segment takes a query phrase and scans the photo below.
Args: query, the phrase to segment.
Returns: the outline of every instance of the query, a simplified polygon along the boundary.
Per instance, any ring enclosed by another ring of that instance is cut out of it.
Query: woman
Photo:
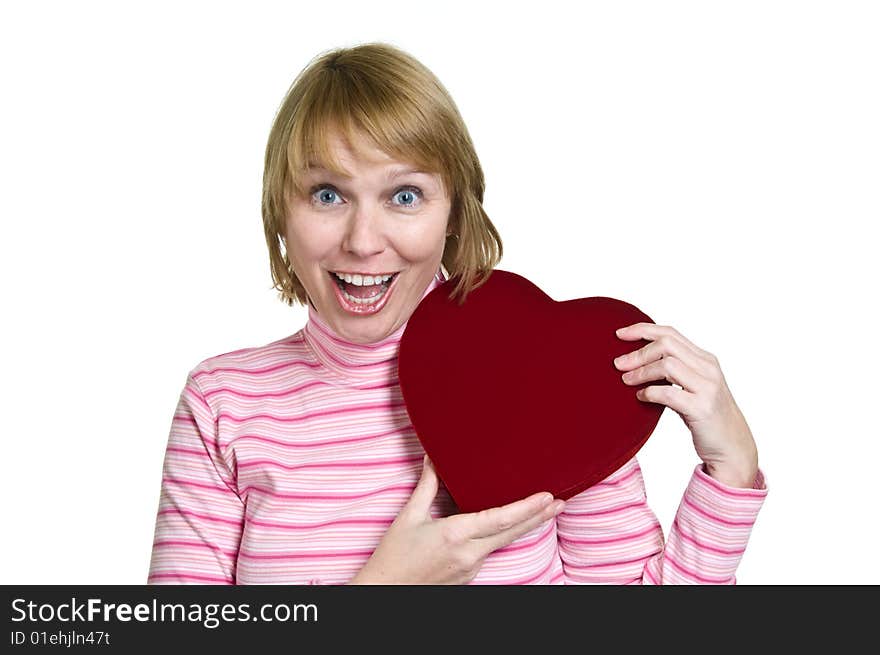
[[[686,420],[703,463],[695,469],[667,541],[647,501],[640,469],[635,459],[598,484],[563,503],[544,493],[475,514],[458,514],[410,425],[397,380],[396,357],[405,324],[420,300],[451,276],[455,296],[463,300],[501,259],[501,239],[482,207],[484,179],[472,142],[452,99],[434,75],[411,56],[382,43],[324,53],[299,74],[278,112],[268,140],[264,170],[263,217],[274,283],[285,302],[308,304],[308,322],[299,332],[264,346],[235,351],[204,360],[190,372],[172,421],[148,582],[249,584],[436,583],[558,584],[565,583],[735,583],[735,571],[766,493],[751,433],[725,385],[716,359],[668,327],[640,323],[619,334],[622,339],[648,339],[650,344],[615,364],[638,383],[666,377],[681,386],[646,386],[642,400],[670,405]]]

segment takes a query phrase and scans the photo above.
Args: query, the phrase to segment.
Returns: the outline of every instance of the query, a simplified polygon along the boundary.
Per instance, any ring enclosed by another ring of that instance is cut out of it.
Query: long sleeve
[[[753,526],[767,493],[763,472],[759,472],[753,489],[737,489],[720,483],[706,474],[701,463],[697,466],[686,489],[665,543],[662,529],[655,514],[648,505],[642,474],[638,462],[634,459],[600,483],[569,499],[565,510],[557,517],[558,545],[567,584],[736,584],[735,572],[744,551]]]
[[[219,443],[216,418],[191,372],[182,392],[173,418],[164,461],[162,483],[148,580],[148,584],[236,584],[236,564],[244,522],[245,504],[239,496],[230,463],[225,460]]]

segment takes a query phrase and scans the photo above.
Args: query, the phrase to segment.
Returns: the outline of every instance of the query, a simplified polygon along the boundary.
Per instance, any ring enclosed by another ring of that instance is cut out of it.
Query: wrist
[[[752,489],[754,486],[758,471],[757,457],[740,463],[712,464],[714,463],[704,462],[704,470],[711,477],[721,483],[731,487]]]
[[[373,569],[368,562],[361,568],[347,584],[352,585],[365,585],[388,584],[383,581],[382,576],[373,570]]]

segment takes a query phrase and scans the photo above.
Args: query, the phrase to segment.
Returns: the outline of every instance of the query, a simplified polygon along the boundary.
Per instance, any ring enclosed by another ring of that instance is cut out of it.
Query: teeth
[[[391,279],[393,275],[375,276],[368,275],[364,276],[357,274],[354,275],[348,274],[333,273],[339,279],[351,284],[358,286],[370,286],[381,283],[385,283]]]
[[[366,298],[357,298],[352,296],[344,291],[342,292],[348,301],[358,305],[367,304],[373,304],[387,292],[384,289],[373,296]]]

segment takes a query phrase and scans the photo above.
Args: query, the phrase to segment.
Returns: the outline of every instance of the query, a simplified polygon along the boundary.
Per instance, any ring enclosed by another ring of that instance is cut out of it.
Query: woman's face
[[[287,252],[292,266],[318,313],[338,335],[354,343],[373,343],[394,332],[408,320],[439,267],[443,253],[451,204],[438,174],[413,171],[415,167],[392,158],[359,138],[353,149],[336,134],[328,143],[348,175],[340,177],[324,169],[312,169],[302,181],[306,192],[301,198],[291,195],[285,229]]]

